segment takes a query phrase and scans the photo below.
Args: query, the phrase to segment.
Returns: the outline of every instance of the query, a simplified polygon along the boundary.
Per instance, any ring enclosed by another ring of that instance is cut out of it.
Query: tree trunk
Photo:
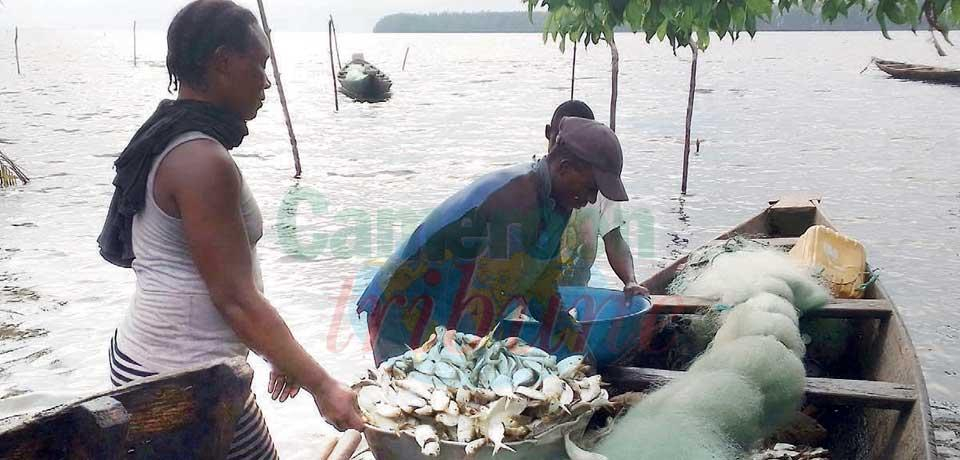
[[[619,51],[612,36],[609,41],[609,45],[611,49],[612,61],[612,68],[611,66],[612,79],[611,84],[612,86],[610,108],[610,121],[609,126],[612,130],[616,131],[616,115],[618,95],[619,58]]]
[[[574,100],[575,84],[576,65],[577,51],[577,43],[574,43],[573,52],[573,59],[571,75],[571,81],[570,100]]]
[[[274,77],[284,115],[292,149],[295,165],[295,178],[300,178],[302,172],[297,143],[289,113],[279,71],[277,56],[272,42],[271,29],[269,28],[263,4],[263,0],[258,0],[258,4],[263,28],[268,42]]]
[[[691,130],[696,84],[696,80],[698,56],[698,44],[695,42],[689,44],[693,55],[691,67],[691,72],[689,92],[686,119],[683,166],[681,193],[685,195],[687,190],[690,148]]]

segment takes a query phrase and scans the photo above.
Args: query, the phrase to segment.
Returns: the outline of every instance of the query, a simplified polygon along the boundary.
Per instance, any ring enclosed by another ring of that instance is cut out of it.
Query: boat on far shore
[[[353,54],[352,60],[339,71],[337,76],[340,86],[340,92],[355,101],[371,103],[384,102],[392,97],[392,80],[379,69],[365,60],[362,54]]]
[[[874,62],[879,69],[893,77],[902,79],[938,83],[942,83],[960,85],[960,70],[951,69],[924,65],[919,65],[878,59],[874,59]]]

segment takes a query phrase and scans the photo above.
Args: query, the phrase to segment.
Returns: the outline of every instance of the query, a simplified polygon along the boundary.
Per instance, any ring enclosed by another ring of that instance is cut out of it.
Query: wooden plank
[[[887,319],[892,315],[893,305],[889,300],[875,299],[834,299],[823,308],[807,312],[807,317],[829,318],[868,319]],[[652,295],[653,307],[650,313],[659,314],[699,314],[716,303],[714,300],[698,297]]]
[[[851,380],[820,378],[807,378],[805,393],[808,401],[816,404],[836,406],[855,406],[879,409],[910,410],[917,400],[917,391],[913,385],[863,380]],[[685,374],[685,372],[646,368],[612,367],[603,370],[605,380],[625,391],[640,391],[669,382]]]
[[[783,209],[816,207],[821,202],[822,198],[819,194],[809,193],[807,194],[794,194],[788,195],[776,200],[771,200],[767,203],[771,204],[771,209]]]

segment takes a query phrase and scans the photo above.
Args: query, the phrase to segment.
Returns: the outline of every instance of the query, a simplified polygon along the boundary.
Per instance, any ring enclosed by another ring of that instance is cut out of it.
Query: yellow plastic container
[[[828,282],[835,298],[854,299],[863,297],[863,292],[857,289],[867,280],[866,265],[866,253],[862,244],[827,227],[818,225],[810,228],[800,237],[797,243],[789,253],[792,258],[803,265],[822,270],[821,277]]]

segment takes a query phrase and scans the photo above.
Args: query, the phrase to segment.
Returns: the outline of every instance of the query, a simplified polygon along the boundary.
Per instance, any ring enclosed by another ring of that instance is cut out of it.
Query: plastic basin
[[[564,340],[556,335],[552,324],[548,322],[544,325],[534,319],[520,320],[504,319],[495,333],[496,338],[517,337],[562,359],[573,354],[590,353],[598,366],[602,367],[611,364],[631,351],[641,346],[653,328],[645,325],[646,313],[652,308],[649,299],[635,295],[628,304],[622,291],[587,287],[560,287],[560,294],[564,312],[575,307],[584,335],[579,341]]]

